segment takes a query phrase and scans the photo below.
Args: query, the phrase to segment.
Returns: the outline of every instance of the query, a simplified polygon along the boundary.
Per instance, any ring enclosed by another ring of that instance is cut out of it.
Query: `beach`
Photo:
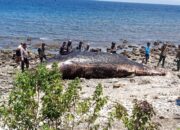
[[[180,128],[180,107],[176,105],[176,100],[180,95],[180,72],[175,71],[176,67],[176,63],[174,62],[177,46],[173,44],[169,44],[170,50],[167,57],[164,70],[160,65],[159,69],[166,72],[166,76],[132,76],[124,78],[100,79],[88,79],[80,78],[81,82],[82,90],[83,97],[87,97],[91,95],[98,83],[102,84],[104,90],[104,94],[110,98],[111,100],[116,101],[124,105],[127,109],[129,113],[131,113],[132,107],[132,103],[134,99],[142,100],[146,100],[153,105],[154,110],[155,108],[156,116],[152,119],[161,124],[160,130],[175,130]],[[13,86],[13,79],[16,72],[20,70],[17,65],[12,59],[13,51],[11,50],[0,50],[0,83],[1,97],[1,101],[7,101],[8,93],[12,90]],[[119,51],[130,59],[140,63],[142,63],[142,59],[144,58],[144,54],[142,51],[142,47],[133,44],[133,45],[126,43],[118,43]],[[160,48],[163,43],[157,43],[152,43],[152,48],[150,60],[147,66],[154,68],[157,64],[159,58]],[[34,68],[39,62],[38,58],[37,53],[31,52],[30,68]],[[124,129],[124,126],[114,125],[112,129],[114,130],[119,129]],[[52,57],[54,55],[49,52],[48,57]],[[63,82],[68,83],[70,80],[66,80]]]
[[[48,60],[59,54],[59,49],[63,42],[71,40],[74,50],[78,45],[81,40],[86,46],[89,45],[90,49],[99,50],[106,52],[108,47],[109,49],[112,42],[116,42],[117,54],[125,56],[130,60],[139,63],[138,65],[142,67],[142,64],[153,69],[155,70],[159,70],[167,74],[164,76],[137,76],[133,75],[121,78],[95,79],[90,79],[80,78],[82,89],[81,95],[85,98],[91,95],[99,82],[103,87],[104,95],[110,99],[109,104],[113,101],[120,103],[127,108],[129,114],[132,114],[133,100],[147,100],[153,107],[156,114],[153,120],[161,125],[160,130],[180,130],[180,106],[176,105],[176,100],[180,98],[180,72],[176,71],[177,67],[175,60],[180,40],[180,5],[143,4],[118,2],[110,2],[95,0],[21,0],[0,0],[0,86],[0,97],[1,105],[7,103],[8,97],[11,91],[15,87],[14,83],[14,79],[17,73],[21,72],[20,64],[17,64],[13,58],[15,51],[20,44],[21,43],[27,43],[28,49],[30,52],[30,57],[28,57],[30,62],[30,69],[34,70],[40,63],[37,50],[44,42],[46,45],[47,64]],[[161,48],[164,43],[167,43],[169,49],[164,67],[163,69],[160,64],[157,68],[157,64],[160,57]],[[151,43],[151,49],[149,62],[144,64],[145,56],[145,49],[147,42]],[[120,126],[117,122],[113,125],[112,130],[126,130],[122,123]],[[63,85],[66,86],[72,80],[63,80]],[[101,113],[103,116],[107,116],[107,111],[102,109]],[[2,125],[2,121],[0,116],[0,129],[4,130],[5,129]],[[77,128],[77,130],[82,130],[86,129],[82,125],[82,128]],[[98,55],[98,52],[93,52],[97,55]]]

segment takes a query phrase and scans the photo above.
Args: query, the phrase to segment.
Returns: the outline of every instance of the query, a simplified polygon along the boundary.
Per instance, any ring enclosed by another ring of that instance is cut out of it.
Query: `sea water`
[[[125,39],[134,43],[144,43],[148,41],[162,40],[163,41],[171,41],[175,43],[180,43],[180,6],[161,5],[145,4],[120,3],[114,2],[106,2],[91,0],[0,0],[0,46],[13,44],[13,41],[16,41],[30,37],[33,39],[38,39],[44,41],[48,40],[48,39],[61,41],[69,39],[76,41],[81,40],[99,45],[107,44],[113,41],[118,42]]]

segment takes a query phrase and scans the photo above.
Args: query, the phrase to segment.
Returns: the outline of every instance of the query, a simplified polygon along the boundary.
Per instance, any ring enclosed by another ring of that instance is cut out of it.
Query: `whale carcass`
[[[60,69],[61,72],[64,79],[73,79],[77,77],[82,78],[118,78],[125,77],[129,76],[133,74],[137,76],[155,76],[157,75],[161,76],[165,75],[165,73],[148,67],[130,60],[123,56],[124,55],[106,53],[100,52],[101,53],[87,52],[74,52],[67,55],[62,56],[62,55],[57,56],[50,60],[50,63],[54,62],[58,62]]]

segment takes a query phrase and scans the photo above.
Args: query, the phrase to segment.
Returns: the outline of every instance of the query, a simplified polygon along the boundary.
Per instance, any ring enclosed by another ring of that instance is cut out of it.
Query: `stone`
[[[137,84],[140,85],[144,85],[152,83],[151,82],[147,80],[143,80],[139,83]]]
[[[165,119],[165,117],[161,116],[160,115],[159,119]]]
[[[135,83],[136,82],[135,79],[130,79],[131,84],[132,83]]]
[[[121,88],[125,86],[125,84],[117,83],[113,85],[114,90],[116,88]]]
[[[158,98],[160,97],[157,96],[153,97],[153,99],[160,99]]]

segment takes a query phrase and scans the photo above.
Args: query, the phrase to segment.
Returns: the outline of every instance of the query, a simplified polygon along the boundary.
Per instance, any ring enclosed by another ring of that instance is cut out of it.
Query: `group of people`
[[[29,55],[29,51],[27,49],[27,44],[25,43],[21,43],[16,50],[16,61],[17,63],[21,63],[21,69],[23,73],[26,66],[27,70],[29,67],[29,58],[28,60]],[[62,55],[67,55],[71,53],[72,51],[76,51],[80,52],[84,51],[88,51],[90,47],[88,44],[84,44],[81,40],[78,45],[74,50],[72,46],[72,41],[69,40],[68,42],[63,42],[59,49],[59,54]],[[165,61],[165,60],[167,56],[168,50],[168,46],[167,44],[163,44],[160,55],[159,61],[157,65],[158,67],[161,62],[162,62],[162,66],[164,69]],[[37,49],[39,57],[41,63],[44,61],[42,60],[47,60],[47,58],[45,52],[45,48],[46,44],[44,43],[42,43],[40,47]],[[145,63],[147,64],[150,57],[150,51],[151,53],[150,45],[151,45],[148,41],[147,46],[146,48],[145,46]],[[107,48],[107,52],[110,53],[115,54],[117,50],[116,43],[114,42],[113,41],[110,48]],[[177,67],[177,71],[179,71],[180,69],[180,46],[179,44],[176,57]]]
[[[73,50],[74,52],[72,45],[72,41],[69,40],[68,42],[63,42],[63,43],[59,50],[59,54],[62,55],[66,55],[72,52]],[[81,41],[80,41],[78,46],[76,47],[76,51],[88,51],[89,49],[89,45],[87,44],[85,44]]]
[[[165,63],[165,62],[168,52],[168,44],[164,43],[166,44],[163,44],[162,48],[161,46],[161,51],[159,60],[157,66],[157,68],[162,61],[162,66],[164,69]],[[149,59],[151,50],[150,48],[150,44],[148,41],[147,46],[145,49],[145,55],[146,63],[145,61],[146,65]],[[180,69],[180,46],[179,44],[176,56],[176,60],[175,60],[177,63],[177,71],[179,71]]]

